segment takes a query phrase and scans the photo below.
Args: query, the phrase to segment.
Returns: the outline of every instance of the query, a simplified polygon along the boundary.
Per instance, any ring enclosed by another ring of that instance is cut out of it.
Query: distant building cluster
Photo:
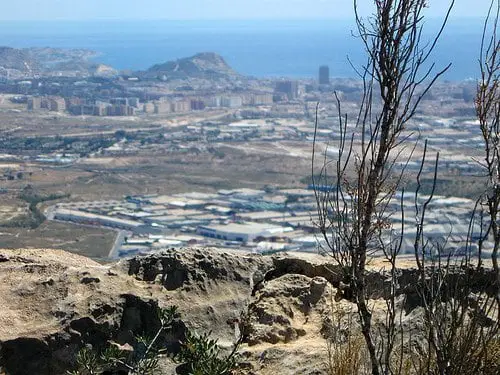
[[[310,234],[315,228],[312,219],[314,193],[309,190],[298,189],[280,190],[272,192],[244,188],[232,190],[221,190],[217,193],[209,194],[197,192],[171,195],[146,195],[128,196],[122,201],[101,201],[66,203],[59,204],[53,208],[52,219],[88,225],[104,226],[129,232],[119,249],[118,255],[129,255],[135,253],[142,253],[170,246],[209,245],[230,248],[246,248],[257,252],[291,250],[317,251],[317,242],[315,236]]]
[[[238,108],[244,106],[250,106],[273,105],[273,95],[268,93],[261,94],[224,95],[217,95],[213,96],[182,99],[173,99],[166,97],[160,98],[159,100],[144,103],[143,110],[146,113],[152,113],[156,114],[184,112],[204,110],[206,108],[217,108],[221,107],[228,108]]]
[[[33,96],[28,98],[27,103],[27,109],[31,111],[36,111],[44,109],[57,112],[68,112],[73,115],[102,116],[133,116],[139,113],[157,114],[180,113],[184,113],[192,111],[200,111],[206,108],[239,108],[243,106],[258,106],[273,105],[274,101],[274,96],[270,93],[258,93],[256,94],[226,95],[222,95],[188,98],[179,98],[161,97],[156,100],[142,102],[138,97],[113,98],[106,101],[102,100],[89,100],[76,97],[64,98],[60,97],[42,96]]]
[[[131,97],[129,98],[114,98],[107,101],[100,101],[90,102],[86,100],[78,98],[71,98],[67,99],[68,103],[69,112],[74,115],[108,116],[134,116],[140,104],[139,98]]]
[[[67,107],[65,99],[61,97],[57,97],[32,97],[28,99],[27,106],[28,110],[35,111],[43,109],[47,109],[51,111],[58,112],[65,112]]]
[[[53,219],[114,228],[129,232],[119,249],[119,254],[124,255],[149,252],[170,246],[180,246],[197,245],[244,249],[256,252],[283,251],[297,251],[316,252],[325,245],[316,227],[317,218],[315,194],[310,185],[309,189],[285,189],[261,190],[249,189],[221,190],[212,194],[194,192],[170,195],[146,195],[128,196],[122,201],[101,201],[66,203],[59,204],[53,208]],[[429,236],[436,243],[445,244],[450,255],[461,254],[467,246],[469,227],[461,223],[471,214],[473,205],[470,199],[436,196],[424,223]],[[407,217],[399,218],[395,214],[392,228],[381,234],[381,240],[388,241],[403,228],[407,229],[401,244],[401,254],[414,252],[414,232],[408,227],[413,217],[410,213]],[[397,193],[387,209],[397,211],[403,203],[410,211],[415,199],[414,194]],[[421,196],[419,200],[425,201],[429,196]],[[332,188],[317,186],[319,190]],[[346,202],[352,199],[346,195]]]
[[[45,109],[57,112],[67,112],[73,115],[100,116],[133,116],[143,114],[161,115],[163,114],[188,113],[192,111],[202,111],[206,109],[223,108],[236,109],[246,107],[271,106],[278,104],[292,105],[311,100],[310,92],[314,95],[328,92],[330,88],[330,70],[327,65],[319,66],[319,80],[270,79],[258,83],[254,81],[244,82],[235,81],[230,84],[222,85],[214,89],[204,82],[195,80],[170,86],[166,82],[165,87],[156,83],[154,85],[129,77],[122,78],[117,85],[108,80],[95,78],[86,80],[64,79],[52,81],[34,79],[18,82],[14,86],[5,88],[24,95],[28,98],[27,105],[28,110],[35,111]]]
[[[96,101],[92,103],[87,100],[78,98],[67,98],[47,96],[48,97],[34,96],[27,99],[27,109],[30,111],[38,111],[44,109],[56,112],[68,112],[74,115],[110,116],[133,116],[139,104],[139,98],[124,98],[112,99],[108,102]]]
[[[280,95],[285,97],[286,99],[291,100],[296,100],[299,96],[299,86],[297,81],[283,80],[285,81],[278,81],[276,84],[275,88],[275,92],[277,95],[279,99],[278,100],[283,99]]]

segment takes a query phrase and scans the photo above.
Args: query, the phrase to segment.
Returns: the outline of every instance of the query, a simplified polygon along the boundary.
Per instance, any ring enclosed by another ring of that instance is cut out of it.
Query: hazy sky
[[[110,18],[115,19],[243,19],[265,19],[292,18],[296,19],[327,18],[352,18],[352,4],[350,0],[2,0],[0,20],[54,20],[59,19],[78,20]],[[456,5],[452,17],[469,17],[484,16],[490,0],[456,0]],[[429,0],[430,5],[429,16],[440,16],[445,10],[450,0]],[[372,0],[359,0],[360,4],[371,4]]]

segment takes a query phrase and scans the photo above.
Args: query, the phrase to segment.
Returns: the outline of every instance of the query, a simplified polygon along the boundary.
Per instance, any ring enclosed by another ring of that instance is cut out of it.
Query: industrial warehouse
[[[309,189],[278,189],[266,190],[246,189],[224,190],[209,194],[196,192],[168,195],[144,195],[128,196],[121,200],[60,203],[47,209],[46,214],[49,219],[108,228],[118,231],[117,242],[110,253],[110,257],[120,257],[156,251],[170,247],[203,246],[238,249],[261,253],[287,251],[320,252],[325,250],[323,240],[316,230],[317,215],[314,191],[311,186]],[[460,251],[465,245],[468,227],[458,224],[470,215],[473,206],[470,200],[450,197],[435,197],[432,203],[432,213],[426,216],[426,227],[435,242],[446,242],[453,251]],[[414,204],[414,194],[405,193],[404,197],[397,195],[389,206],[398,211],[402,200],[409,211]],[[406,230],[401,253],[412,253],[414,232]],[[394,214],[392,230],[396,232],[405,224]],[[414,220],[411,215],[406,215],[404,222]]]

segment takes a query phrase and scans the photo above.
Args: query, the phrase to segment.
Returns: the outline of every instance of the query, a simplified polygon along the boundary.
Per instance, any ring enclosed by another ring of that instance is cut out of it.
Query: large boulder
[[[122,344],[132,343],[137,335],[150,335],[155,333],[161,325],[156,311],[163,301],[161,288],[139,282],[125,274],[113,271],[110,266],[104,266],[86,258],[61,251],[40,249],[42,250],[1,250],[0,275],[0,349],[1,366],[10,374],[62,374],[72,366],[76,354],[81,347],[88,345],[97,348],[107,345],[110,339]]]

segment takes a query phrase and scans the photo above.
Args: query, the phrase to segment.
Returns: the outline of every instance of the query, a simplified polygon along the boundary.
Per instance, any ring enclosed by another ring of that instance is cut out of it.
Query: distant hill
[[[185,79],[190,78],[220,79],[227,78],[234,78],[240,76],[225,61],[219,54],[209,52],[199,53],[193,56],[155,65],[143,72],[138,73],[145,78]]]
[[[49,75],[53,74],[59,76],[73,75],[77,74],[82,75],[113,76],[119,74],[116,70],[109,66],[97,63],[92,59],[98,55],[93,51],[82,49],[38,48],[24,48],[20,49],[0,46],[0,75],[15,78],[31,77],[37,75]],[[215,53],[205,52],[189,57],[154,65],[146,71],[135,72],[139,77],[150,79],[180,79],[199,78],[211,80],[228,79],[240,77],[240,75],[229,66],[221,56]]]
[[[67,72],[89,74],[99,74],[99,72],[104,71],[108,74],[115,72],[110,66],[103,70],[103,65],[97,64],[90,60],[98,54],[90,50],[80,49],[38,48],[24,48],[20,49],[8,47],[0,47],[0,70],[9,70],[12,76],[29,76],[37,74],[45,74]]]
[[[40,68],[39,64],[36,60],[32,54],[29,49],[17,49],[9,47],[0,47],[0,66],[6,69],[10,69],[22,71],[39,70]]]

